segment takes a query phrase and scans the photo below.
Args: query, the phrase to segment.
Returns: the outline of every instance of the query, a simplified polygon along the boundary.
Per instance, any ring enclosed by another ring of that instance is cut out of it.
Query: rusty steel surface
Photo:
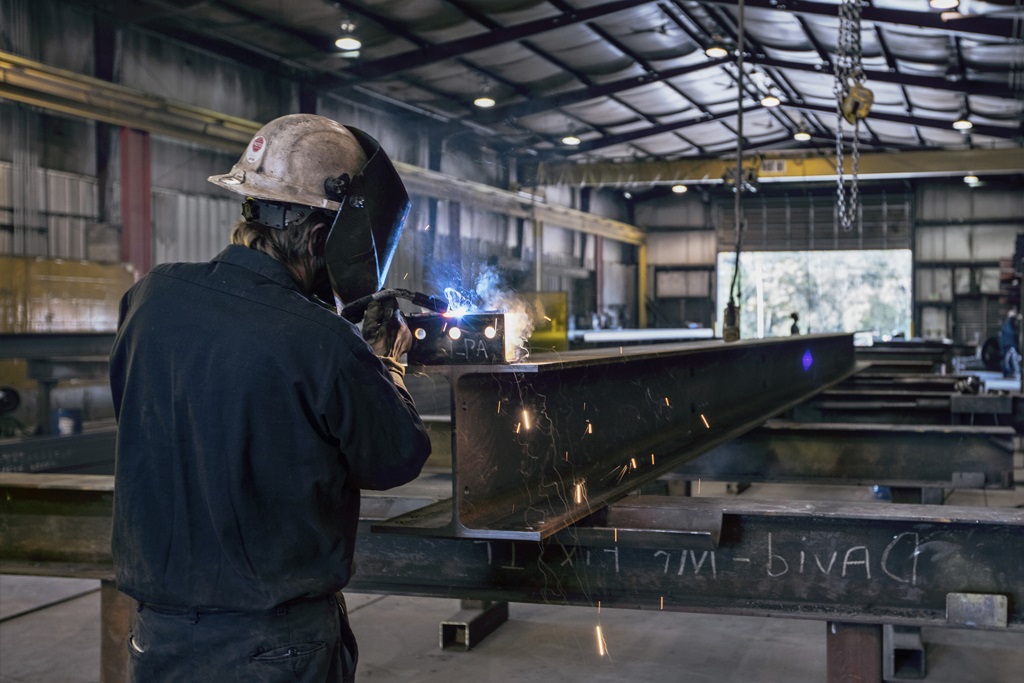
[[[1014,428],[1006,426],[846,424],[842,423],[798,423],[772,421],[709,451],[701,457],[685,464],[673,473],[675,478],[751,482],[760,481],[840,484],[964,488],[1013,488]]]
[[[389,521],[378,528],[385,531],[463,537],[538,540],[559,531],[618,498],[850,375],[856,369],[852,336],[838,334],[780,338],[727,344],[719,341],[549,354],[542,360],[498,366],[449,366],[426,369],[447,378],[451,392],[453,498],[449,516],[415,514]]]

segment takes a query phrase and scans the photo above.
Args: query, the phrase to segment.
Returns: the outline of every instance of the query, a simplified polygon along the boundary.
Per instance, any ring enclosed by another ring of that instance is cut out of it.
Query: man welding
[[[399,357],[408,350],[412,336],[393,300],[374,300],[366,310],[363,332],[336,313],[343,303],[366,297],[382,286],[408,211],[409,198],[388,156],[370,135],[319,116],[300,114],[280,117],[259,130],[229,174],[211,177],[210,182],[246,197],[229,246],[208,264],[163,264],[141,279],[124,297],[109,370],[118,427],[112,546],[119,589],[138,601],[128,642],[129,681],[353,681],[357,658],[355,639],[336,594],[350,581],[361,489],[388,489],[416,478],[430,452],[428,437],[404,383]]]

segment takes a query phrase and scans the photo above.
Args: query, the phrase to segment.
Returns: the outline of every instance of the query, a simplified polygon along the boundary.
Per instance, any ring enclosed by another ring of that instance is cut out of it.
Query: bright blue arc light
[[[802,356],[802,365],[805,372],[808,371],[813,363],[813,357],[811,352],[808,348]]]

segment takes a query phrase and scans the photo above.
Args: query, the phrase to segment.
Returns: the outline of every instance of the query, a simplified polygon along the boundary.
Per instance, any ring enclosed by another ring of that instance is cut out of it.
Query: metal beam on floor
[[[630,496],[541,542],[372,533],[373,519],[362,519],[356,559],[359,569],[347,590],[402,595],[458,597],[467,599],[613,607],[815,619],[862,623],[1024,630],[1024,512],[1020,509],[786,501],[648,496]],[[0,573],[110,578],[113,570],[109,547],[113,478],[100,476],[0,474],[0,498],[5,501],[0,519]],[[417,498],[382,495],[366,497],[365,513],[381,519],[430,501],[432,493]],[[426,507],[451,510],[447,500]]]
[[[823,423],[797,423],[773,421],[714,449],[697,459],[684,464],[671,475],[675,478],[721,481],[770,482],[916,487],[1009,489],[1013,487],[1014,428],[1010,427]]]

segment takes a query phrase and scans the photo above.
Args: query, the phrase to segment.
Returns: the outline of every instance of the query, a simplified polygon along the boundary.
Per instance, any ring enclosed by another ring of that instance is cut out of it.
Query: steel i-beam
[[[446,376],[451,388],[453,499],[377,525],[374,530],[456,537],[537,540],[550,536],[711,448],[753,428],[769,418],[850,375],[856,369],[851,335],[812,335],[728,344],[712,342],[572,352],[548,360],[499,366],[450,366],[424,369]]]
[[[856,423],[798,423],[771,421],[763,426],[718,447],[697,459],[685,464],[674,473],[677,478],[749,482],[762,481],[917,487],[972,488],[1013,488],[1014,431],[1013,427],[863,424]]]

